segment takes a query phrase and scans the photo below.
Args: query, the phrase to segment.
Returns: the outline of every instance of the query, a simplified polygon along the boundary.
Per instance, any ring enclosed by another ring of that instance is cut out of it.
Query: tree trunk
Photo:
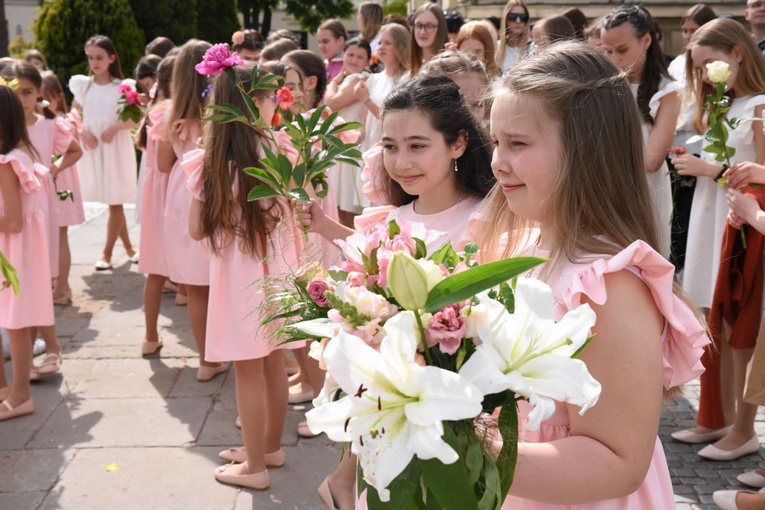
[[[261,27],[260,32],[265,39],[267,37],[271,29],[271,22],[272,14],[270,6],[266,6],[264,9],[263,20]]]
[[[5,2],[0,0],[0,57],[8,56],[9,35],[8,30],[8,26],[6,17],[5,12]]]

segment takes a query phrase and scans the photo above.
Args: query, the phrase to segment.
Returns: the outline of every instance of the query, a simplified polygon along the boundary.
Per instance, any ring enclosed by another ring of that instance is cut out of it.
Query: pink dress
[[[174,282],[192,285],[205,286],[210,284],[210,251],[204,242],[194,240],[190,237],[188,224],[191,195],[186,185],[186,176],[180,166],[185,153],[196,148],[197,140],[200,135],[199,123],[189,124],[182,122],[180,126],[173,127],[179,132],[179,140],[172,144],[177,160],[169,175],[164,212],[164,248],[169,278]]]
[[[20,329],[33,326],[45,326],[54,324],[54,319],[49,258],[49,201],[43,181],[47,169],[34,161],[23,151],[15,149],[5,155],[0,155],[0,164],[9,164],[20,181],[21,201],[23,221],[21,232],[13,234],[0,232],[0,251],[16,269],[20,287],[17,297],[10,288],[0,291],[0,327],[8,329]],[[0,193],[0,214],[3,214],[3,201]]]
[[[607,298],[604,275],[625,269],[635,274],[648,286],[665,321],[665,329],[660,339],[662,343],[665,390],[694,380],[705,370],[700,359],[709,340],[703,328],[688,306],[673,293],[673,266],[657,252],[643,241],[637,241],[609,259],[601,258],[590,263],[578,264],[570,263],[559,271],[553,281],[548,281],[556,297],[556,319],[560,319],[567,311],[577,307],[585,297],[591,302],[602,305]],[[652,459],[644,481],[636,491],[625,497],[577,505],[555,505],[536,502],[509,496],[501,508],[511,510],[556,510],[567,509],[590,510],[638,510],[675,508],[672,484],[662,444],[657,436],[654,446]],[[570,433],[566,404],[557,404],[554,414],[542,424],[538,432],[523,429],[529,410],[522,401],[519,407],[519,437],[522,442],[548,442],[568,437]],[[547,252],[535,250],[533,256],[549,256]]]
[[[140,208],[141,225],[139,246],[141,250],[138,267],[139,271],[144,274],[168,275],[168,271],[166,259],[164,217],[168,184],[170,174],[160,172],[157,166],[157,156],[156,151],[158,142],[165,137],[165,113],[169,105],[167,101],[152,108],[148,115],[151,122],[147,132],[146,146],[143,158],[146,162],[145,173],[142,184]]]
[[[58,156],[66,152],[74,136],[66,122],[58,118],[49,120],[38,114],[35,124],[28,126],[28,132],[31,143],[37,151],[42,165],[45,169],[44,178],[44,185],[49,201],[49,242],[51,275],[55,279],[58,275],[59,245],[58,240],[60,223],[59,214],[60,201],[56,191],[56,184],[49,170],[53,161],[53,156]]]
[[[212,255],[209,262],[210,278],[210,293],[206,331],[206,361],[213,362],[254,359],[265,357],[275,349],[283,347],[293,348],[294,344],[276,345],[269,330],[261,326],[259,310],[266,296],[262,288],[264,278],[291,274],[297,267],[298,257],[303,248],[302,235],[295,222],[290,204],[282,199],[278,199],[285,214],[280,224],[270,236],[265,260],[241,250],[238,239],[228,238],[217,255]],[[187,153],[182,163],[183,173],[188,175],[188,188],[195,200],[204,201],[202,182],[204,150],[197,149]]]
[[[79,225],[85,222],[85,214],[78,170],[76,164],[65,169],[58,174],[56,180],[56,185],[57,191],[62,191],[67,190],[72,192],[72,197],[64,201],[58,201],[59,223],[60,227]],[[67,115],[60,117],[68,126],[74,137],[81,129],[81,125],[79,115],[76,111],[71,111]]]

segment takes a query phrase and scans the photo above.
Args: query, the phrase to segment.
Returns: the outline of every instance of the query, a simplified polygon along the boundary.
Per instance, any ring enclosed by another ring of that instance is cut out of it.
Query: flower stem
[[[424,356],[428,365],[432,365],[432,360],[428,345],[426,340],[424,326],[423,326],[421,317],[418,311],[415,311],[414,314],[418,328],[418,335],[421,343],[423,347]]]

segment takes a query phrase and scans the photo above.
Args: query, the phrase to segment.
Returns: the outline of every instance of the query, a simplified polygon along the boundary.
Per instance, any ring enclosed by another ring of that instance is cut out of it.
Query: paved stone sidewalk
[[[285,468],[271,470],[271,489],[261,492],[236,489],[216,482],[211,472],[220,464],[216,452],[239,443],[232,372],[205,384],[195,381],[197,361],[185,308],[175,306],[171,294],[163,298],[160,324],[165,345],[159,358],[145,360],[139,355],[143,334],[142,291],[143,279],[119,246],[115,251],[115,270],[97,274],[91,267],[99,255],[105,233],[106,215],[103,208],[90,207],[88,223],[70,232],[73,260],[71,281],[75,296],[73,307],[56,307],[57,327],[65,358],[61,374],[32,386],[37,412],[31,416],[0,423],[0,510],[147,510],[322,509],[314,489],[339,461],[339,449],[323,436],[308,440],[298,438],[295,430],[305,408],[291,406],[283,439],[287,460]],[[673,477],[678,509],[713,509],[711,495],[714,490],[740,487],[734,477],[744,470],[765,466],[761,453],[733,462],[704,462],[694,452],[702,447],[672,442],[668,433],[693,424],[699,387],[693,383],[686,388],[685,396],[668,407],[662,418],[661,432]],[[138,229],[132,222],[133,211],[127,210],[131,237],[137,245]],[[758,434],[765,436],[762,414],[757,422]]]

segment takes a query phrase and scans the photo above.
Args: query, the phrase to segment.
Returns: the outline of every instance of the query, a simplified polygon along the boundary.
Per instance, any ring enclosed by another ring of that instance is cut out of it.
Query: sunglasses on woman
[[[507,22],[511,23],[519,21],[523,23],[527,23],[529,20],[529,15],[524,13],[509,13],[506,18]]]

